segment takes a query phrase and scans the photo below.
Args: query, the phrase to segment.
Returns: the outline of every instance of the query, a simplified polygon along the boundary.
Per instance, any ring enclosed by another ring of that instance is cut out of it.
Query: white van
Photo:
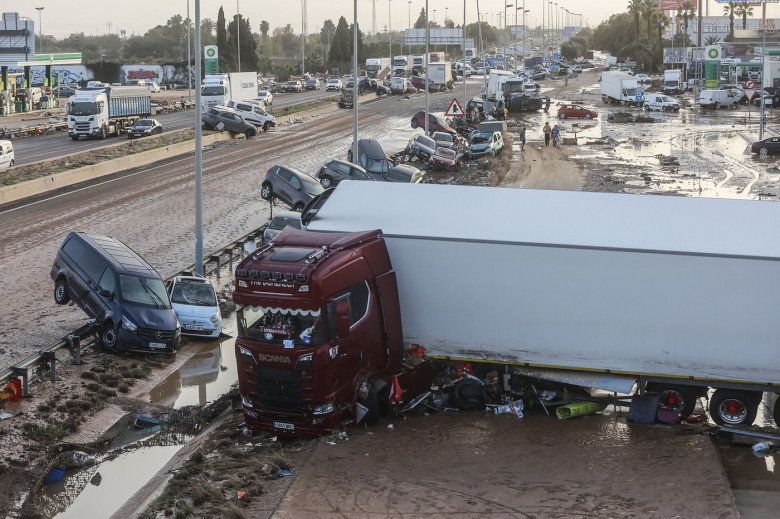
[[[11,141],[7,140],[0,140],[0,169],[13,167],[15,163],[15,157],[13,145]]]
[[[275,118],[267,113],[261,103],[255,102],[228,100],[227,107],[234,109],[245,121],[258,127],[266,131],[270,128],[276,125]]]
[[[702,108],[712,108],[717,109],[723,107],[727,107],[736,108],[739,99],[733,90],[726,90],[715,89],[711,90],[705,90],[701,91],[700,96],[699,103]]]

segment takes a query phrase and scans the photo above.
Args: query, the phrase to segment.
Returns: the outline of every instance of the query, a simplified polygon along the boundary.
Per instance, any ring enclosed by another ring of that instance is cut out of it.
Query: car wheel
[[[720,103],[718,102],[717,101],[714,105],[714,107],[716,110],[720,108]]]
[[[566,117],[565,113],[561,113],[557,116],[561,119],[565,119]]]
[[[249,129],[247,129],[245,133],[245,137],[248,139],[253,137],[257,134],[257,130],[253,128]]]
[[[327,176],[323,176],[320,180],[321,186],[325,189],[329,189],[332,185],[332,180]]]
[[[100,134],[100,139],[102,140],[106,139],[107,135],[107,131],[106,131],[105,127],[101,127]]]
[[[354,161],[353,160],[353,154],[351,149],[350,149],[347,154],[347,160],[350,162]]]
[[[261,192],[261,197],[265,200],[269,200],[272,198],[273,194],[272,187],[270,183],[265,183],[262,185]]]
[[[67,304],[70,300],[67,288],[67,282],[61,278],[56,281],[54,291],[54,299],[56,304],[61,305]]]
[[[586,119],[590,119],[592,118],[591,114],[587,113],[586,113],[584,117]]]
[[[263,125],[263,131],[266,132],[268,131],[271,125],[270,126],[270,121],[266,121]]]
[[[295,212],[301,213],[303,211],[304,205],[305,204],[298,202],[300,203],[295,204],[292,209]]]
[[[105,347],[111,349],[115,349],[117,342],[117,334],[111,321],[106,321],[103,325],[100,332],[99,338],[99,342]]]
[[[419,125],[416,119],[413,118],[411,121],[411,127],[414,129],[418,128]]]
[[[761,149],[760,147],[760,155],[764,156],[768,155],[768,150],[766,147],[762,147]]]

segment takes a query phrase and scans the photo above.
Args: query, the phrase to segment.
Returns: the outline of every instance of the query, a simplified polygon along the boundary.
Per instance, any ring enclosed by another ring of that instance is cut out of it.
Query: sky
[[[33,19],[36,31],[61,39],[72,33],[82,32],[87,35],[117,34],[123,29],[127,35],[141,35],[154,26],[165,24],[169,18],[178,14],[186,17],[188,0],[123,0],[112,2],[89,0],[73,3],[60,0],[3,0],[0,4],[1,12],[17,12],[20,16]],[[200,17],[216,20],[219,8],[224,7],[226,18],[231,18],[238,10],[250,22],[253,32],[258,32],[260,20],[267,20],[272,29],[291,24],[295,33],[300,34],[302,22],[302,0],[239,0],[226,2],[221,0],[200,0]],[[389,20],[394,31],[401,31],[413,24],[425,6],[425,0],[370,0],[358,0],[358,21],[365,34],[372,32],[372,5],[375,4],[377,33],[385,31]],[[625,11],[629,0],[593,0],[586,2],[579,0],[561,0],[553,3],[553,11],[563,8],[583,15],[583,26],[595,27],[611,15]],[[340,16],[344,16],[349,24],[353,20],[354,4],[351,0],[307,0],[308,33],[318,33],[326,19],[331,19],[336,25]],[[446,16],[451,17],[457,26],[463,23],[463,4],[449,0],[428,0],[430,19],[442,25]],[[504,15],[504,3],[513,4],[518,0],[479,0],[479,6],[487,22],[495,26]],[[543,11],[547,20],[549,12],[546,0],[524,0],[528,26],[540,25]],[[477,18],[477,0],[466,0],[466,23],[474,23]],[[710,3],[709,13],[714,16],[722,14],[722,4],[711,0],[703,0]],[[767,17],[780,17],[780,4],[769,4]],[[195,19],[195,0],[189,0],[191,19]],[[514,21],[514,13],[510,7],[507,11],[510,26]],[[518,23],[522,24],[522,9],[518,14]],[[43,7],[39,14],[35,7]],[[522,8],[523,0],[516,5]],[[761,12],[757,6],[756,15]]]

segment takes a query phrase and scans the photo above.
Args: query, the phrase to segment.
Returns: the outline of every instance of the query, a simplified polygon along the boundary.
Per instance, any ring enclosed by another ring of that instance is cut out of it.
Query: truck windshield
[[[215,85],[211,86],[206,86],[202,87],[201,95],[206,96],[221,96],[225,95],[226,91],[225,87],[221,85]]]
[[[392,66],[405,66],[407,63],[406,59],[394,59],[392,64],[394,65]]]
[[[70,104],[69,110],[69,114],[76,116],[85,116],[94,115],[98,114],[98,104],[94,102],[74,102]]]
[[[295,345],[321,345],[324,340],[320,310],[306,310],[276,307],[244,306],[237,309],[238,332],[240,337],[271,343],[281,344],[290,340]]]

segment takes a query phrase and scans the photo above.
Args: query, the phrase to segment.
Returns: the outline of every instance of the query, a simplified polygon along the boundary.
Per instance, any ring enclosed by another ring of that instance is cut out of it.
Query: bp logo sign
[[[204,49],[204,54],[206,59],[217,59],[218,55],[218,47],[213,45],[209,45],[211,46],[205,46]]]
[[[706,53],[707,59],[712,60],[720,60],[720,54],[721,54],[719,46],[708,46],[706,49]]]

